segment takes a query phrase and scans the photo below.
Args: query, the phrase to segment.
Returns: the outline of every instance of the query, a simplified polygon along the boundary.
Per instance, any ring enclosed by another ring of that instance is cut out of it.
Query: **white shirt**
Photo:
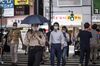
[[[53,43],[55,44],[58,43],[64,44],[64,37],[62,32],[58,30],[56,31],[52,31],[50,35],[50,39],[49,42],[50,44]]]

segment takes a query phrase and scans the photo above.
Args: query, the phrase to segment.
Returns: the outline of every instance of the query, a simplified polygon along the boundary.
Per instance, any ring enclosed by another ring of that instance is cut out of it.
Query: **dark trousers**
[[[67,47],[67,57],[69,57],[69,44]]]
[[[41,46],[37,46],[35,47],[29,47],[28,56],[28,66],[40,66],[41,59],[43,51],[43,48]]]
[[[80,50],[80,62],[83,66],[84,57],[85,59],[85,66],[88,66],[89,61],[90,57],[90,48],[89,47],[87,48],[81,47]]]
[[[54,66],[55,61],[54,63],[55,55],[57,58],[57,66],[60,66],[61,56],[62,55],[61,52],[62,54],[61,48],[61,44],[52,44],[51,47],[51,54],[50,54],[51,66]]]

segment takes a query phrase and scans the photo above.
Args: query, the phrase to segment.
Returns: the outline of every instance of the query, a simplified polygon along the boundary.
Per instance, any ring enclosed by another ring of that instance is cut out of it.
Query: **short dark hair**
[[[100,29],[96,29],[97,32],[100,32]]]
[[[14,21],[13,26],[17,26],[17,22],[15,22]]]
[[[68,32],[68,30],[66,26],[62,26],[62,30],[63,28],[67,30],[65,31]]]
[[[3,32],[5,30],[2,28],[1,27],[0,32]]]
[[[84,26],[85,29],[90,27],[90,24],[89,23],[85,23]]]
[[[54,27],[52,26],[50,26],[50,30],[53,31],[54,29]]]
[[[97,29],[97,24],[93,24],[92,27],[92,29]]]
[[[56,22],[52,25],[55,26],[53,25],[57,24],[59,28],[59,24],[60,23]]]
[[[31,26],[38,26],[40,24],[31,24]]]

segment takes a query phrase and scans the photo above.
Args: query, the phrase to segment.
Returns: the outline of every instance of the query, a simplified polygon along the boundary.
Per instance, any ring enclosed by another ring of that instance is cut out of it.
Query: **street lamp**
[[[49,22],[50,20],[49,25],[49,29],[51,25],[52,14],[53,8],[53,1],[51,0],[49,0]]]

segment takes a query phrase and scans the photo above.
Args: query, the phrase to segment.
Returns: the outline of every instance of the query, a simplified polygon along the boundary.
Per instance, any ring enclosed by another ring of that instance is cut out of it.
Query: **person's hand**
[[[61,45],[61,49],[63,49],[64,45],[62,43]]]

